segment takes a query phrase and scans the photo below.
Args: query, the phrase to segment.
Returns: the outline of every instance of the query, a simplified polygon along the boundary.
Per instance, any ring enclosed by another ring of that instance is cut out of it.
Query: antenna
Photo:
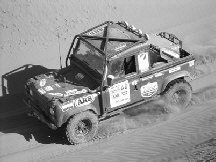
[[[60,38],[59,31],[57,34],[59,47],[59,54],[60,68],[62,69],[61,56],[60,42]]]

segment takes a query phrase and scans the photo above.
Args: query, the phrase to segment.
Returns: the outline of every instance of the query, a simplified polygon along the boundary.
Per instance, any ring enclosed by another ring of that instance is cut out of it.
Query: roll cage
[[[128,24],[121,23],[119,22],[118,24],[125,28],[127,30],[133,33],[138,36],[139,39],[131,39],[113,38],[109,37],[109,26],[114,23],[111,21],[107,21],[90,29],[82,33],[75,36],[72,42],[67,55],[66,60],[66,67],[68,66],[68,62],[72,53],[71,52],[72,49],[75,49],[77,40],[81,40],[88,44],[91,47],[97,50],[105,59],[103,71],[103,76],[102,81],[100,87],[100,93],[103,94],[103,87],[105,86],[108,69],[107,63],[108,59],[107,54],[107,45],[109,41],[126,42],[132,42],[135,44],[131,44],[133,45],[127,47],[123,50],[124,51],[142,42],[146,42],[148,40],[147,35],[143,35],[136,31],[132,30],[133,29],[126,25]],[[104,29],[106,29],[104,35],[105,36],[95,36],[87,35],[87,33],[88,33],[99,27],[103,27],[101,26],[105,26]],[[88,40],[93,40],[101,40],[104,42],[104,46],[101,48],[99,48],[90,43]],[[101,111],[103,115],[104,112],[104,109],[102,105],[101,107]],[[101,103],[103,103],[103,97],[101,97]],[[115,54],[121,53],[123,51],[121,51],[120,51]]]
[[[93,48],[97,50],[101,55],[105,56],[105,60],[107,61],[107,43],[110,41],[127,42],[131,42],[136,43],[124,49],[125,50],[132,47],[141,42],[144,42],[148,40],[146,36],[141,34],[136,31],[133,31],[132,29],[122,22],[119,22],[118,24],[126,29],[131,32],[133,32],[133,33],[143,39],[131,39],[113,38],[109,37],[109,26],[114,23],[111,21],[107,21],[105,22],[79,34],[75,36],[72,42],[66,58],[66,66],[68,66],[68,61],[70,57],[71,53],[71,51],[73,48],[75,44],[77,39],[79,39],[83,41]],[[87,35],[87,33],[88,33],[99,27],[105,26],[106,30],[105,32],[105,36],[95,36]],[[104,43],[104,48],[99,48],[90,43],[88,40],[102,40]],[[117,54],[121,52],[123,51],[119,51]]]
[[[128,46],[122,50],[116,52],[115,55],[118,55],[120,53],[137,45],[141,43],[145,43],[148,39],[148,35],[146,34],[142,34],[142,32],[138,30],[133,26],[129,26],[126,22],[120,22],[116,23],[128,31],[128,32],[133,33],[136,39],[127,38],[129,39],[122,38],[118,38],[110,37],[110,33],[109,29],[110,25],[114,24],[113,21],[107,21],[103,23],[89,29],[75,36],[72,42],[67,55],[66,60],[66,66],[68,66],[68,61],[71,55],[72,55],[71,50],[75,49],[77,41],[77,40],[81,40],[99,52],[105,59],[103,71],[103,76],[102,83],[101,87],[103,87],[106,77],[108,69],[107,65],[107,61],[113,57],[114,55],[110,56],[108,56],[107,51],[107,46],[108,42],[113,42],[111,41],[120,42],[132,42],[133,44]],[[180,46],[181,49],[182,47],[182,41],[178,39],[175,35],[165,32],[159,32],[161,33],[157,34],[159,36],[166,39],[175,44]],[[103,36],[97,36],[89,34],[88,33],[92,32],[99,27],[103,27]],[[104,45],[103,46],[99,48],[94,45],[89,41],[91,40],[100,40],[102,41]]]

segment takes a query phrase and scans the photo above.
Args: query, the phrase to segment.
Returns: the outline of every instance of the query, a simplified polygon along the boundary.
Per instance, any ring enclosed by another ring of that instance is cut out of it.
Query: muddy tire
[[[163,97],[166,102],[170,105],[179,107],[180,108],[185,109],[187,107],[191,100],[192,94],[192,89],[190,84],[183,79],[178,79],[171,81],[167,86],[163,94]]]
[[[70,118],[66,126],[66,136],[68,140],[71,144],[78,144],[87,142],[93,139],[93,138],[96,134],[98,129],[98,120],[97,116],[93,113],[89,111],[85,111],[87,112],[82,112],[73,116],[74,117]]]

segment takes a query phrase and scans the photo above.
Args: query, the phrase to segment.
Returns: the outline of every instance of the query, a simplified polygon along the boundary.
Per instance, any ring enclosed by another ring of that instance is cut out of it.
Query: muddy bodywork
[[[75,71],[78,73],[71,73],[72,66],[66,68],[59,71],[49,73],[40,75],[30,79],[26,85],[26,101],[32,108],[38,112],[43,114],[48,121],[52,123],[58,127],[62,125],[70,116],[84,110],[90,109],[94,111],[95,113],[99,114],[100,110],[95,108],[100,106],[98,106],[98,92],[92,90],[88,87],[92,87],[92,84],[95,84],[90,77],[86,76],[87,75],[81,76],[80,71]],[[80,74],[79,78],[76,74]]]
[[[155,35],[142,34],[142,32],[124,22],[112,23],[114,22],[106,22],[75,36],[68,53],[66,60],[66,68],[37,76],[30,79],[26,85],[26,102],[34,111],[39,119],[47,124],[54,129],[63,125],[71,117],[75,114],[88,110],[98,115],[99,119],[141,103],[158,96],[163,92],[168,83],[175,79],[189,77],[194,67],[194,57],[182,48],[182,42],[175,36],[171,34],[163,32]]]

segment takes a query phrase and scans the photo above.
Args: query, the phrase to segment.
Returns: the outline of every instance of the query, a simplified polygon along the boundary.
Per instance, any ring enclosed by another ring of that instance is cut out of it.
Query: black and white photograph
[[[0,162],[134,162],[216,162],[216,0],[55,0],[0,0],[0,147]]]

